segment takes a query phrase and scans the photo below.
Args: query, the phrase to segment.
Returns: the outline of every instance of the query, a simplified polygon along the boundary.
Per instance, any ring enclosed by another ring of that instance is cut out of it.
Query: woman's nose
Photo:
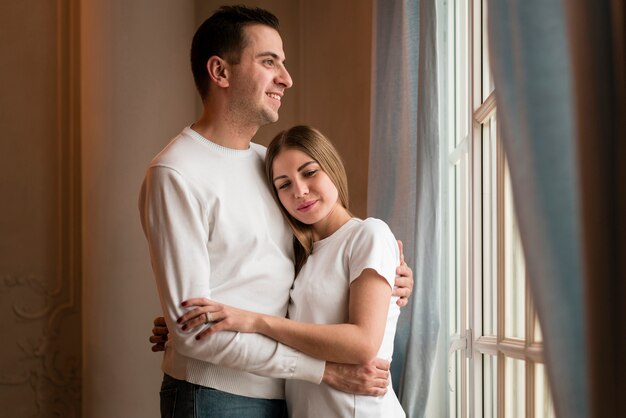
[[[307,185],[303,182],[296,182],[294,189],[295,193],[295,197],[298,198],[302,197],[308,194],[308,189]]]

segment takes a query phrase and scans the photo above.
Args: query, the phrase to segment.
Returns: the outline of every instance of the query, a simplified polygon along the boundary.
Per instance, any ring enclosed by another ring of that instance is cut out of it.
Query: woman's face
[[[315,160],[307,154],[299,150],[293,149],[283,149],[275,158],[272,165],[273,171],[273,183],[280,201],[290,215],[305,224],[314,226],[321,222],[327,223],[334,214],[336,207],[342,207],[338,201],[338,192],[336,187],[329,177]]]

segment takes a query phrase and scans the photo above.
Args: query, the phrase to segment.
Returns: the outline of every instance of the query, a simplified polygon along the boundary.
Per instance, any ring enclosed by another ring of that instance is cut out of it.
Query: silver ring
[[[206,318],[205,323],[206,324],[210,323],[211,322],[212,322],[211,314],[212,313],[209,312],[205,313]]]

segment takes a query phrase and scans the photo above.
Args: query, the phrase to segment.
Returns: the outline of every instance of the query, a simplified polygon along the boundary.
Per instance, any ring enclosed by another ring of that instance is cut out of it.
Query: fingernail
[[[200,338],[200,335],[198,335],[194,338],[197,340],[200,340],[201,336]]]
[[[181,323],[182,321],[182,317],[177,319],[177,323]]]
[[[182,328],[183,331],[186,331],[187,329],[187,325],[183,325]]]
[[[187,306],[187,301],[183,301],[181,305],[184,307],[185,306]]]

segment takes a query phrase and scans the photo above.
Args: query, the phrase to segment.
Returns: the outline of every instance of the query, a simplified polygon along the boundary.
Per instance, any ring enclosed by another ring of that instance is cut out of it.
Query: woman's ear
[[[228,77],[229,77],[228,65],[225,60],[217,56],[213,56],[208,59],[207,64],[207,70],[210,80],[214,83],[220,87],[229,87]]]

